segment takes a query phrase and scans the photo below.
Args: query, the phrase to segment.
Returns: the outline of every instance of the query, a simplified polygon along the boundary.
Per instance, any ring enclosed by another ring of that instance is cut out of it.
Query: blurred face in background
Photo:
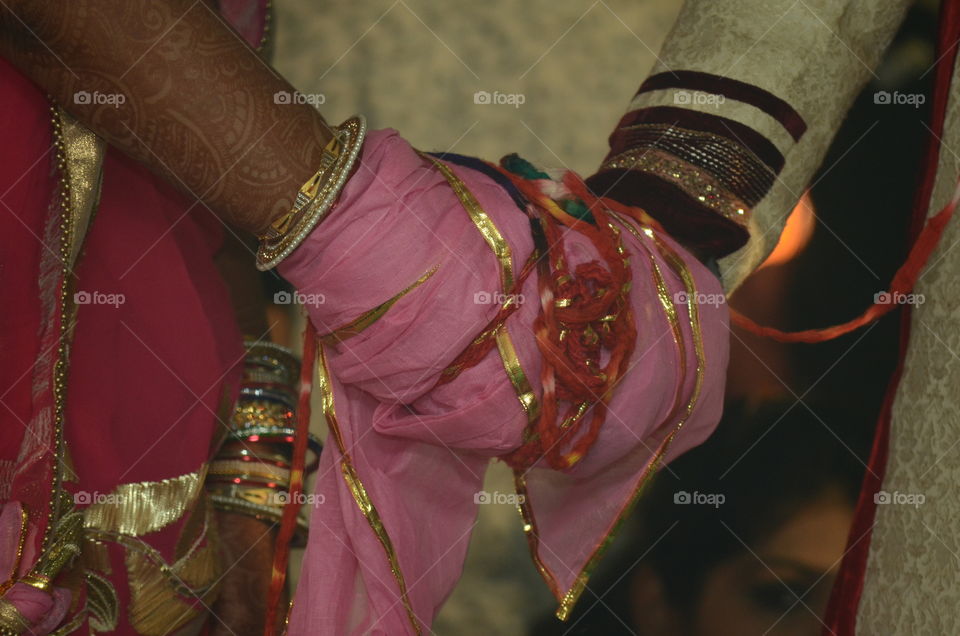
[[[700,594],[690,611],[677,610],[666,598],[652,568],[643,568],[637,573],[632,588],[634,624],[639,635],[716,636],[817,636],[824,630],[822,620],[838,568],[846,547],[846,540],[853,514],[852,505],[839,493],[828,492],[795,512],[769,537],[722,561],[705,574]],[[722,525],[717,532],[731,532]]]

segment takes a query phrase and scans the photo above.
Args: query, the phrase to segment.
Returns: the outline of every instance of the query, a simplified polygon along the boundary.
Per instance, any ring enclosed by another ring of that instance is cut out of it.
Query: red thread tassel
[[[294,444],[289,493],[289,498],[284,509],[276,542],[269,592],[265,627],[264,632],[265,636],[275,636],[280,599],[286,579],[290,545],[296,528],[298,515],[301,508],[308,434],[310,419],[310,402],[314,369],[317,356],[317,338],[315,329],[308,319],[304,334],[296,433]]]
[[[891,282],[888,297],[892,299],[899,295],[905,295],[913,289],[931,254],[938,244],[947,225],[956,210],[959,188],[953,198],[938,214],[928,220],[904,263],[897,271]],[[859,316],[847,322],[825,328],[790,332],[760,325],[731,308],[731,320],[737,325],[758,335],[782,342],[789,343],[803,342],[812,343],[828,341],[851,332],[876,320],[899,306],[895,301],[882,304],[875,302]]]

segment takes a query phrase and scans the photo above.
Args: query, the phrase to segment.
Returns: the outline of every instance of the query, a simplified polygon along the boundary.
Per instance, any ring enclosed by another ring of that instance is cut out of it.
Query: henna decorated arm
[[[270,67],[208,5],[187,0],[44,0],[6,0],[0,7],[0,53],[52,95],[64,108],[115,146],[202,201],[225,220],[248,231],[260,233],[272,220],[289,211],[298,188],[314,173],[331,132],[320,115],[308,104],[275,103],[274,94],[294,89]]]
[[[218,510],[215,514],[217,518],[221,557],[225,570],[220,593],[212,609],[217,618],[211,621],[211,636],[226,636],[230,634],[262,634],[266,618],[267,595],[271,580],[274,549],[277,531],[264,522],[246,515]],[[280,611],[280,619],[285,618],[285,612]]]

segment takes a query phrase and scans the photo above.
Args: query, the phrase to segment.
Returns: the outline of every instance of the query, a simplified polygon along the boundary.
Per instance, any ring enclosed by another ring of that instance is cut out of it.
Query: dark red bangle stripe
[[[784,100],[756,86],[734,79],[696,71],[674,71],[660,73],[649,77],[640,87],[636,94],[669,88],[686,89],[719,95],[754,106],[774,118],[785,128],[795,141],[799,141],[807,129],[805,122],[798,112]]]

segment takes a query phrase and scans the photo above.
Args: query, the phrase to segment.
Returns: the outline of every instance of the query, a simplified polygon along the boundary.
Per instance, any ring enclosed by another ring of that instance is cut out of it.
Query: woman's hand
[[[279,92],[294,93],[294,89],[259,57],[208,5],[190,0],[153,1],[147,0],[7,0],[0,8],[0,53],[52,95],[61,106],[122,151],[141,161],[232,224],[257,234],[291,207],[298,188],[317,170],[322,149],[332,135],[320,114],[308,104],[281,103],[273,97]]]

